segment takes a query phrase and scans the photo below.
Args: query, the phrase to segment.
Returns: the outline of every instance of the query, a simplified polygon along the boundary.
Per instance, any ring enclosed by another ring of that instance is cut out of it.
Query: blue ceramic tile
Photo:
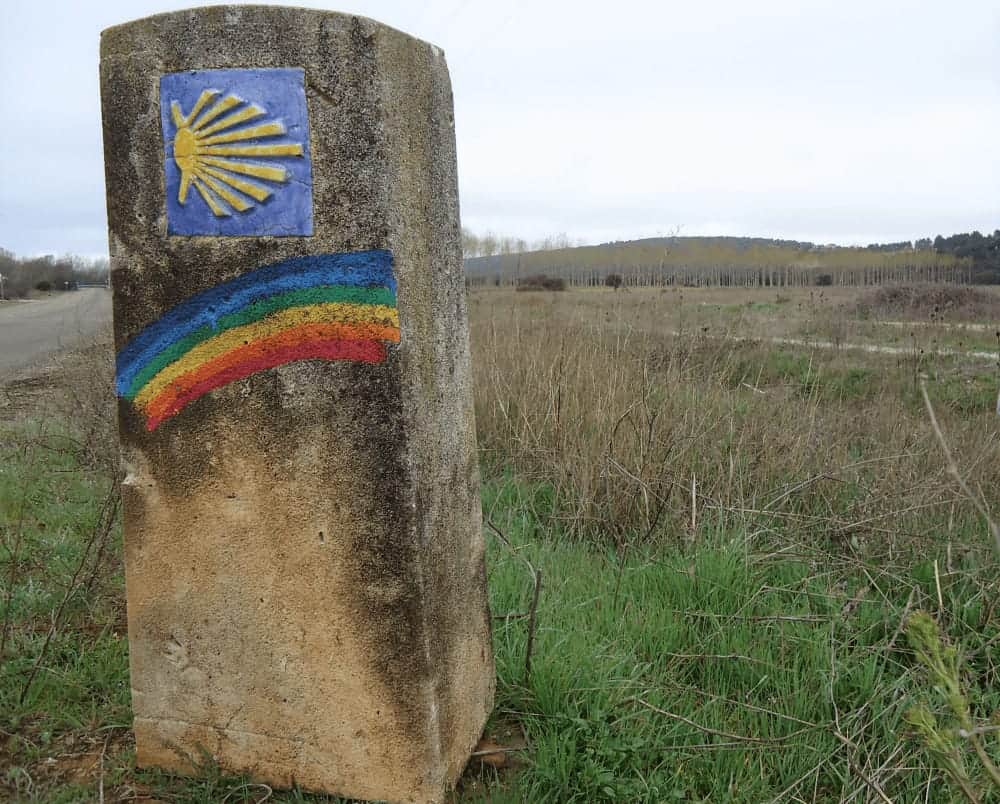
[[[176,235],[247,236],[312,235],[312,177],[304,73],[301,67],[188,71],[163,75],[160,80],[160,110],[164,144],[168,233]]]

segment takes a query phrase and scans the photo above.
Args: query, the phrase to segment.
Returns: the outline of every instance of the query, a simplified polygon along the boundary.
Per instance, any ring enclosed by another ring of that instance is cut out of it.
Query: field
[[[1000,419],[997,415],[999,297],[928,292],[874,297],[842,288],[675,290],[472,291],[469,301],[498,682],[497,707],[487,733],[495,748],[470,766],[455,801],[534,802],[1000,801],[1000,662],[1000,548],[990,530],[991,511],[1000,503]],[[23,801],[330,801],[325,796],[273,791],[207,766],[197,782],[135,769],[131,744],[120,541],[107,350],[97,347],[64,363],[58,383],[9,389],[0,411],[0,483],[2,643],[0,647],[0,792]]]

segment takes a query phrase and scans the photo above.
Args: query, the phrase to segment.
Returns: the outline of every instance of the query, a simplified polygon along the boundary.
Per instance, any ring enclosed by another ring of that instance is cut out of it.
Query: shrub
[[[51,282],[44,280],[39,282],[35,286],[36,291],[45,292],[51,291],[52,287]]]
[[[880,317],[896,317],[916,320],[927,319],[932,321],[990,319],[1000,318],[1000,297],[985,289],[956,285],[904,285],[880,287],[863,294],[856,303],[855,312],[865,318]]]
[[[609,274],[605,277],[604,284],[608,287],[610,287],[616,290],[622,286],[623,282],[623,278],[620,274],[612,273],[614,274]]]
[[[543,274],[539,274],[523,278],[518,282],[517,291],[562,291],[566,290],[567,286],[565,279],[556,277],[549,277]]]

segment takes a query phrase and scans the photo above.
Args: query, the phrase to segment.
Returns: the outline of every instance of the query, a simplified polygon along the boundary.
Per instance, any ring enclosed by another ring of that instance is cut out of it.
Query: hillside
[[[693,286],[798,287],[812,285],[862,286],[899,282],[971,282],[976,275],[973,257],[937,250],[927,241],[919,241],[920,249],[906,243],[853,247],[824,246],[806,242],[744,237],[661,237],[583,246],[466,258],[465,267],[470,287],[513,286],[526,278],[542,274],[564,280],[568,286],[601,286],[610,274],[620,276],[625,287],[656,286]]]

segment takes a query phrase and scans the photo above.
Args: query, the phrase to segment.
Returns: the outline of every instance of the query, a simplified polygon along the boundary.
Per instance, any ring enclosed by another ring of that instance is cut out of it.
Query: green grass
[[[865,785],[856,769],[881,768],[881,788],[898,802],[915,800],[954,801],[954,792],[927,764],[918,746],[907,738],[902,715],[915,700],[924,700],[924,683],[899,628],[905,613],[922,604],[937,609],[933,562],[925,560],[890,570],[817,553],[803,557],[768,555],[750,534],[703,525],[693,544],[636,550],[625,563],[616,600],[620,563],[615,555],[560,538],[546,518],[549,495],[510,481],[488,487],[485,504],[494,510],[518,554],[498,549],[492,557],[490,578],[495,616],[525,610],[531,585],[521,558],[527,558],[545,577],[532,675],[524,680],[525,620],[496,620],[495,639],[500,684],[498,714],[520,719],[531,747],[528,769],[509,783],[497,801],[767,801],[795,795],[801,800],[839,801]],[[952,637],[971,653],[996,639],[1000,625],[987,611],[976,574],[985,571],[969,558],[970,565],[944,578],[942,590],[944,609],[938,613]],[[970,677],[977,678],[979,712],[987,715],[1000,705],[994,661],[982,654],[969,660]]]
[[[940,349],[950,349],[972,351],[997,352],[1000,347],[995,330],[980,330],[964,328],[960,326],[922,326],[906,327],[883,325],[873,322],[870,326],[871,340],[879,343],[933,351]]]
[[[731,388],[746,383],[760,389],[777,386],[790,389],[799,397],[825,403],[865,402],[872,403],[883,397],[898,396],[912,412],[923,413],[924,404],[916,379],[922,375],[929,378],[928,391],[933,403],[958,413],[972,415],[993,413],[997,399],[998,377],[996,370],[984,370],[977,366],[971,368],[958,358],[927,353],[889,357],[868,355],[865,365],[854,364],[855,353],[842,354],[828,350],[805,351],[798,349],[777,347],[758,354],[746,349],[745,357],[735,353],[726,369],[726,375]]]
[[[871,367],[842,364],[836,354],[802,352],[794,349],[776,348],[759,355],[750,353],[745,357],[735,356],[726,372],[732,388],[747,383],[759,388],[782,386],[792,389],[798,396],[828,401],[868,400],[891,387]]]
[[[485,773],[483,784],[467,784],[460,800],[504,802],[612,802],[841,800],[860,790],[860,800],[873,800],[866,776],[895,801],[955,801],[955,792],[907,735],[902,714],[917,700],[940,710],[900,631],[904,614],[922,607],[934,613],[952,642],[963,646],[965,677],[978,718],[1000,709],[997,656],[1000,633],[995,565],[971,550],[948,557],[932,546],[890,562],[855,559],[849,547],[796,544],[795,537],[703,517],[697,533],[629,550],[623,561],[613,549],[562,536],[550,487],[498,474],[484,485],[484,509],[516,549],[491,538],[489,579],[494,617],[494,641],[499,681],[493,731],[512,725],[524,732],[528,745],[518,770]],[[142,794],[182,802],[259,801],[264,791],[207,763],[196,780],[136,768],[129,730],[130,714],[119,531],[113,529],[101,560],[85,548],[100,527],[109,481],[87,465],[66,430],[32,426],[1,430],[0,513],[4,549],[0,556],[0,590],[11,630],[0,673],[0,795],[21,801],[70,802],[96,800],[99,783],[110,800]],[[526,619],[532,592],[525,557],[544,574],[531,674],[525,677]],[[338,801],[333,798],[286,790],[269,799],[281,802]],[[63,615],[50,639],[52,617],[64,600]],[[25,682],[37,662],[39,671],[25,694]],[[9,585],[16,544],[15,586]]]
[[[123,618],[120,534],[113,529],[100,556],[97,539],[103,532],[102,506],[112,482],[83,467],[77,446],[65,428],[29,425],[0,428],[0,536],[0,617],[6,637],[0,670],[0,707],[4,766],[0,784],[30,800],[83,801],[79,790],[45,790],[37,769],[46,765],[49,758],[63,753],[72,734],[112,735],[130,725],[127,649]]]
[[[103,502],[107,497],[112,481],[87,472],[78,461],[74,442],[62,431],[40,428],[8,432],[10,446],[2,456],[4,469],[0,474],[0,521],[3,525],[3,591],[0,615],[7,624],[7,658],[0,669],[0,710],[13,720],[44,716],[49,731],[81,727],[93,722],[98,708],[123,716],[127,714],[128,674],[121,672],[126,655],[120,569],[120,534],[114,530],[97,565],[99,545],[90,537],[101,530]],[[58,627],[64,622],[80,623],[90,638],[85,642]],[[28,687],[26,680],[44,646],[48,660]],[[84,559],[90,541],[89,562]],[[61,621],[52,626],[57,612]]]

